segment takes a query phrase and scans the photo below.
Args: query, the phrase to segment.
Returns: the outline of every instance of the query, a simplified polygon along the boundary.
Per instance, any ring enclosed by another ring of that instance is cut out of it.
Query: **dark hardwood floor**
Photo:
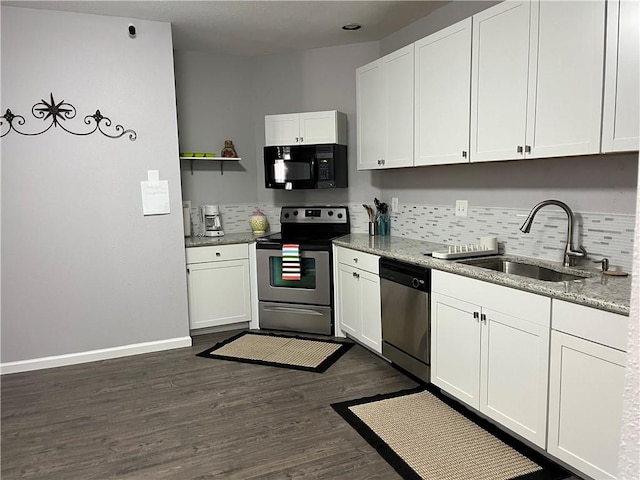
[[[394,470],[345,422],[330,407],[331,403],[414,387],[416,383],[357,344],[323,374],[196,357],[195,354],[236,333],[235,331],[194,337],[194,347],[66,367],[2,376],[1,384],[1,480],[26,479],[67,480],[120,479],[169,479],[192,480],[217,479],[399,479]]]

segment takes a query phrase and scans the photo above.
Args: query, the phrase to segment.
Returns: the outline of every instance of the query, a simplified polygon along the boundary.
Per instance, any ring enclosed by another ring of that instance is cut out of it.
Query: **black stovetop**
[[[350,221],[347,206],[290,206],[282,207],[280,219],[281,223],[281,232],[257,239],[256,241],[258,248],[276,248],[285,243],[298,244],[305,247],[325,247],[330,246],[333,239],[350,233]]]

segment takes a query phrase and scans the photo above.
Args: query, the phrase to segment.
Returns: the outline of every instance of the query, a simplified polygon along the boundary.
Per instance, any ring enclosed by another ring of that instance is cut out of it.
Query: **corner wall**
[[[24,131],[37,132],[49,123],[32,117],[31,106],[52,94],[57,102],[64,100],[76,107],[77,117],[59,122],[70,130],[87,132],[90,128],[82,120],[99,109],[102,115],[137,132],[137,140],[107,138],[99,133],[86,136],[74,136],[57,127],[37,136],[21,136],[12,131],[1,139],[2,165],[2,288],[1,363],[17,362],[141,344],[157,343],[166,345],[167,339],[190,343],[188,326],[175,98],[170,24],[128,19],[1,6],[2,74],[2,109],[25,116]],[[169,181],[171,215],[143,216],[140,181],[147,179],[147,170],[159,170],[160,179]],[[137,38],[129,38],[127,30],[129,22],[137,26]]]

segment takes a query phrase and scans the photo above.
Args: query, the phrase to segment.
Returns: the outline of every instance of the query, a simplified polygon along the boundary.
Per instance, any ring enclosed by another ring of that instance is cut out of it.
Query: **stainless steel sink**
[[[497,258],[479,259],[461,261],[460,263],[525,277],[544,281],[555,282],[560,282],[578,280],[590,277],[589,273],[579,274],[562,272],[536,265],[516,261],[506,260]]]

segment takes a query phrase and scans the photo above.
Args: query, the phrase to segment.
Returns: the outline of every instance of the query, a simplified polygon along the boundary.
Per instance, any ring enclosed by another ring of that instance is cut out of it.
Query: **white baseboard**
[[[203,335],[228,331],[237,330],[242,330],[250,328],[250,322],[237,322],[239,323],[209,327],[202,328],[190,330],[190,335],[194,336]]]
[[[63,355],[44,357],[33,359],[20,361],[0,363],[0,374],[1,375],[58,367],[103,360],[147,353],[192,346],[191,336],[187,336],[157,341],[141,343],[109,348]]]

